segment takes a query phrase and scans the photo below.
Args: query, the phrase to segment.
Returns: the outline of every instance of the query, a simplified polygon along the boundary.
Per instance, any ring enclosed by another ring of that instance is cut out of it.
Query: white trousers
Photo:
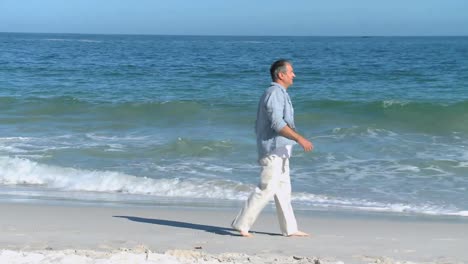
[[[298,231],[296,219],[291,204],[291,184],[289,172],[289,159],[280,157],[276,155],[270,155],[260,160],[261,169],[260,182],[248,199],[233,222],[232,227],[239,231],[248,232],[262,210],[273,197],[275,201],[277,214],[282,234],[286,236],[290,235]]]

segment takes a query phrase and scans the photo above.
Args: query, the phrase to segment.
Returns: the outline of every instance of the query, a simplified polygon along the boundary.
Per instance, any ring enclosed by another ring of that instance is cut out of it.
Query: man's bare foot
[[[306,237],[310,236],[310,235],[306,233],[301,231],[298,231],[292,234],[288,235],[288,237]]]
[[[249,237],[249,238],[254,236],[248,232],[243,231],[239,231],[241,235],[241,236],[245,237]]]

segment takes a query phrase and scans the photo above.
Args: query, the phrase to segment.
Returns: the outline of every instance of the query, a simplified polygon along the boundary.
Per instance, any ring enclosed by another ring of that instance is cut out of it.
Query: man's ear
[[[282,80],[284,76],[284,73],[283,72],[279,72],[277,76],[277,79]]]

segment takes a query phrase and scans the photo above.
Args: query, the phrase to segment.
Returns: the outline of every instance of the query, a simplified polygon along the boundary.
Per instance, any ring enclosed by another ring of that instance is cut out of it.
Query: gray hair
[[[276,81],[280,72],[285,73],[287,72],[287,66],[288,64],[292,66],[292,62],[289,60],[285,59],[281,59],[276,61],[271,65],[270,69],[270,73],[272,80],[272,81]]]

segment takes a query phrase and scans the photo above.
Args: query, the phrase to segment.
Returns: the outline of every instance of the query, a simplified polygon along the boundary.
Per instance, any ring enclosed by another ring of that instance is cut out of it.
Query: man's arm
[[[270,122],[271,122],[271,126],[276,132],[285,137],[295,141],[300,145],[301,145],[306,152],[313,150],[313,144],[298,133],[291,129],[283,119],[284,105],[284,101],[285,99],[283,93],[279,90],[274,90],[266,97],[265,102],[266,108]]]
[[[314,147],[312,143],[313,142],[311,142],[292,129],[287,125],[286,124],[279,132],[279,134],[285,137],[295,141],[300,145],[302,146],[305,152],[307,152],[312,151]]]

